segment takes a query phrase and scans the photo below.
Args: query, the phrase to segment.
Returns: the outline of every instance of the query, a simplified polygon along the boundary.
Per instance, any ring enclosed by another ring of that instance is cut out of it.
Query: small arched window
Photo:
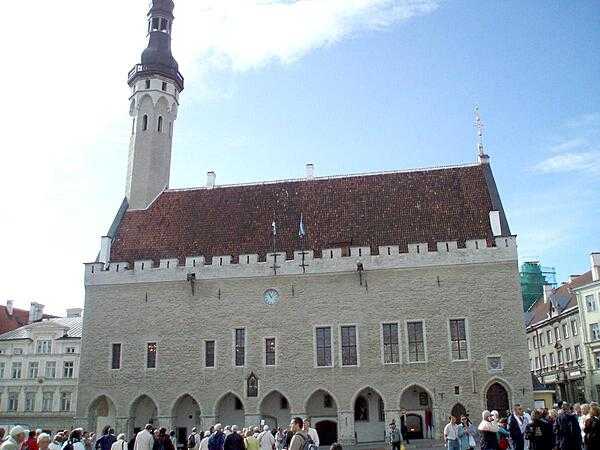
[[[172,137],[173,125],[173,123],[171,122],[169,122],[169,137]]]
[[[148,128],[148,116],[146,115],[143,116],[143,120],[142,127],[143,131],[146,131]]]
[[[151,83],[149,79],[145,80],[145,87],[146,89],[150,89],[150,83]]]
[[[135,118],[133,118],[132,123],[132,127],[131,134],[133,135],[135,131]]]
[[[163,120],[162,116],[159,116],[158,121],[158,132],[162,132],[163,124]]]

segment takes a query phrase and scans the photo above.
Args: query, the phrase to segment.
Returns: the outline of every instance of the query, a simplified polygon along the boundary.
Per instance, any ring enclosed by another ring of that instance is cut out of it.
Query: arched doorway
[[[94,400],[90,405],[88,411],[89,428],[88,429],[96,432],[96,434],[100,435],[104,427],[108,425],[115,427],[116,413],[116,409],[111,399],[104,395],[102,395]]]
[[[333,396],[326,391],[320,389],[314,392],[308,399],[306,403],[306,412],[311,421],[311,425],[318,431],[321,446],[330,445],[337,441],[337,404]]]
[[[409,439],[420,439],[432,437],[433,413],[432,415],[433,406],[432,399],[427,390],[420,386],[414,385],[407,388],[402,392],[400,400],[401,416],[401,424]]]
[[[273,391],[263,398],[260,405],[260,413],[263,421],[273,429],[278,427],[287,428],[289,425],[291,419],[289,402],[285,396],[278,391]]]
[[[136,433],[140,431],[146,424],[150,424],[157,425],[158,409],[155,402],[151,398],[146,395],[142,395],[135,400],[132,405],[130,411],[130,420],[133,428],[133,432]]]
[[[467,414],[466,408],[460,403],[456,403],[458,404],[455,404],[451,411],[450,415],[454,417],[456,417],[460,419],[461,416],[466,416]]]
[[[172,414],[173,420],[173,428],[176,432],[177,442],[177,448],[185,448],[187,441],[187,436],[190,434],[193,427],[200,427],[201,410],[199,405],[193,397],[188,394],[185,394],[178,399],[173,408]]]
[[[216,406],[216,421],[224,426],[230,425],[228,426],[236,425],[239,427],[245,427],[245,413],[244,406],[240,398],[236,395],[232,393],[226,393],[218,402]]]
[[[354,403],[354,424],[356,443],[379,442],[385,441],[385,435],[386,429],[385,422],[384,403],[382,398],[376,391],[369,387],[359,391]]]
[[[503,385],[498,382],[495,382],[488,387],[486,394],[486,403],[488,411],[497,410],[501,417],[507,417],[510,409],[508,392]]]

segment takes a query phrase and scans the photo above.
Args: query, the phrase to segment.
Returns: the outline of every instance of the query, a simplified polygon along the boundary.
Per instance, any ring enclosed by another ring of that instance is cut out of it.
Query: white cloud
[[[592,152],[582,152],[578,153],[572,152],[567,152],[552,156],[542,161],[534,166],[534,170],[543,173],[580,172],[585,172],[600,173],[600,152],[590,151]]]
[[[9,18],[0,29],[4,64],[0,76],[5,107],[0,110],[0,121],[3,125],[2,159],[0,174],[4,188],[0,195],[3,208],[0,233],[3,238],[3,253],[0,259],[0,302],[10,297],[23,307],[31,299],[47,304],[53,312],[62,312],[65,306],[82,303],[82,262],[92,259],[97,252],[99,239],[109,225],[123,191],[129,126],[126,78],[127,71],[137,61],[146,42],[145,27],[146,0],[106,0],[99,2],[64,1],[10,2],[3,6],[3,17]],[[432,12],[438,4],[432,0],[306,0],[302,1],[198,0],[176,0],[174,35],[174,52],[186,77],[188,101],[190,92],[198,92],[205,67],[237,71],[255,69],[274,61],[285,64],[296,60],[316,48],[332,44],[366,30],[379,30],[416,15]]]

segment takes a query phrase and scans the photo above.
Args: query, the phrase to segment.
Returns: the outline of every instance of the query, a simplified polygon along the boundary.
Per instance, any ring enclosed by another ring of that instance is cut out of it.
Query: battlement
[[[495,246],[488,246],[485,239],[466,240],[464,248],[459,248],[457,241],[437,242],[436,251],[430,251],[428,244],[424,243],[408,244],[408,252],[400,253],[398,245],[378,246],[379,255],[372,255],[369,247],[332,248],[324,249],[320,257],[316,258],[313,250],[295,251],[293,259],[287,259],[284,252],[268,253],[265,261],[260,261],[258,254],[239,254],[238,262],[234,262],[231,255],[212,256],[210,265],[203,255],[186,257],[185,264],[180,265],[177,258],[161,259],[157,266],[150,260],[135,261],[132,269],[129,263],[113,261],[107,263],[97,262],[85,264],[85,285],[96,285],[175,281],[186,281],[189,274],[194,274],[195,279],[220,279],[320,274],[344,272],[356,272],[360,267],[362,271],[392,269],[513,261],[517,261],[517,249],[516,236],[495,238]]]

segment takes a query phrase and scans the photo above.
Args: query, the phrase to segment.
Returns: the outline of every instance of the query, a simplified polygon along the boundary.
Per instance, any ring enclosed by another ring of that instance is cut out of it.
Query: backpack
[[[318,448],[315,444],[311,437],[307,434],[306,438],[302,447],[302,450],[318,450]],[[301,435],[303,439],[304,439],[304,436]]]
[[[190,449],[194,448],[196,446],[196,442],[195,433],[192,433],[188,438],[187,444],[187,448]]]

